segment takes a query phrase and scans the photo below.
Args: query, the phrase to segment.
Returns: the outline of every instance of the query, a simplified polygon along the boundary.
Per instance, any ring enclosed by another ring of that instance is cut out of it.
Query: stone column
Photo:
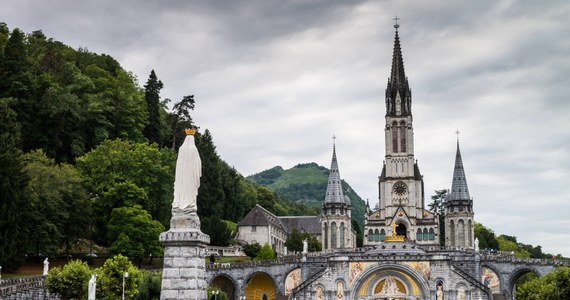
[[[199,218],[195,212],[189,214],[173,214],[171,221],[171,228],[166,232],[161,233],[160,240],[165,246],[164,253],[164,264],[162,278],[161,300],[189,299],[192,300],[207,300],[207,288],[205,264],[205,250],[210,241],[210,237],[200,231],[200,222]]]

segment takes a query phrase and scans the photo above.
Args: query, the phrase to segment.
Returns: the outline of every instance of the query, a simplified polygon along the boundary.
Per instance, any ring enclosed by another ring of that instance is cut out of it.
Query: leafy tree
[[[438,218],[440,226],[439,227],[439,241],[440,245],[444,245],[445,243],[445,199],[447,195],[448,191],[446,188],[441,190],[435,190],[435,195],[431,195],[432,202],[428,206],[429,210],[435,214]]]
[[[519,246],[516,242],[516,238],[502,235],[497,238],[497,241],[499,245],[498,250],[503,251],[514,252],[516,257],[523,258],[529,258],[531,254],[524,249]]]
[[[219,215],[224,209],[224,202],[225,196],[223,190],[223,184],[221,172],[223,166],[217,152],[210,133],[207,129],[203,134],[196,135],[196,145],[199,152],[202,164],[202,172],[201,183],[198,191],[197,200],[197,204],[198,214],[201,216],[210,216],[215,214]]]
[[[363,245],[363,234],[361,229],[358,223],[355,219],[352,219],[351,222],[352,228],[355,230],[356,234],[356,247],[362,247]]]
[[[72,260],[62,267],[55,267],[50,269],[47,275],[46,282],[46,287],[50,293],[54,293],[59,295],[61,299],[87,299],[88,289],[88,282],[92,273],[88,265],[80,260]]]
[[[102,267],[97,270],[98,277],[97,290],[97,299],[111,300],[120,299],[122,295],[123,277],[125,281],[125,299],[133,299],[138,293],[138,285],[142,276],[142,272],[130,262],[128,258],[119,254],[110,259],[107,260]],[[125,271],[128,273],[128,277],[124,278]]]
[[[125,255],[138,263],[140,268],[142,260],[150,255],[159,256],[162,254],[162,246],[159,241],[159,234],[166,230],[160,222],[153,220],[148,212],[142,209],[138,204],[132,207],[123,207],[113,209],[108,226],[108,234],[111,245],[110,249],[112,253]]]
[[[93,196],[93,204],[96,217],[97,215],[98,242],[106,244],[107,235],[106,230],[113,209],[118,207],[138,205],[151,214],[152,218],[162,223],[166,228],[169,224],[173,190],[175,157],[171,150],[165,148],[159,149],[157,145],[149,145],[145,143],[136,143],[128,141],[114,140],[104,142],[92,151],[77,159],[76,166],[84,178],[84,183],[88,190]]]
[[[0,179],[0,223],[0,264],[6,268],[16,268],[23,262],[25,251],[28,245],[28,217],[27,213],[30,209],[29,197],[30,193],[28,189],[30,179],[25,169],[25,163],[23,159],[23,154],[19,148],[20,144],[20,133],[15,112],[8,106],[13,99],[4,99],[0,98]]]
[[[301,232],[297,229],[296,228],[291,231],[285,243],[285,245],[287,248],[288,252],[302,252],[303,248],[303,236]]]
[[[276,257],[276,253],[275,252],[269,244],[265,243],[260,249],[258,255],[256,256],[256,260],[270,260],[275,258]]]
[[[486,228],[486,227],[479,223],[475,223],[474,230],[475,237],[479,240],[479,247],[482,249],[495,249],[495,250],[499,249],[499,243],[496,238],[494,232],[490,229]]]
[[[183,97],[181,101],[174,104],[172,113],[169,115],[172,139],[172,149],[174,150],[179,148],[182,143],[184,139],[184,134],[183,129],[193,127],[193,121],[189,112],[194,109],[195,105],[194,95],[189,95]]]
[[[71,164],[56,164],[54,160],[49,158],[40,149],[23,155],[27,165],[25,169],[31,179],[29,184],[31,205],[29,222],[31,243],[33,244],[33,253],[38,256],[40,252],[49,255],[57,254],[60,248],[65,245],[68,250],[74,242],[85,236],[85,232],[91,221],[91,206],[87,193],[82,184],[79,174]]]
[[[201,221],[201,230],[210,236],[210,244],[218,246],[228,246],[232,235],[231,231],[226,224],[216,215],[211,215],[213,216],[202,218]]]
[[[242,248],[245,254],[253,260],[259,254],[261,247],[262,246],[258,243],[253,243],[251,244],[244,244]]]
[[[570,299],[570,267],[559,267],[542,277],[532,280],[517,286],[516,295],[516,299],[523,300],[559,300]]]
[[[145,89],[145,99],[147,108],[148,116],[148,123],[144,130],[144,136],[148,139],[150,143],[156,143],[160,144],[161,140],[160,133],[160,91],[163,87],[163,84],[157,77],[154,70],[151,70],[148,80],[144,87]]]

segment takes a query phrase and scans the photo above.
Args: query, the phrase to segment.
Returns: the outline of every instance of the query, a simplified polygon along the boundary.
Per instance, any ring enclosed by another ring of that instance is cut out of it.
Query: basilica
[[[275,261],[228,264],[207,268],[206,280],[211,288],[223,291],[231,299],[273,300],[281,299],[341,300],[412,299],[461,300],[484,299],[513,299],[517,281],[523,274],[532,273],[541,276],[552,270],[557,262],[543,260],[515,258],[512,253],[489,253],[480,251],[474,235],[474,218],[473,203],[467,183],[458,140],[451,186],[444,201],[443,215],[434,213],[426,209],[423,177],[415,153],[411,89],[405,72],[398,28],[396,23],[391,70],[385,94],[385,154],[383,166],[378,178],[379,204],[376,208],[365,207],[364,247],[356,247],[354,231],[351,227],[351,205],[342,189],[336,150],[333,144],[331,165],[326,193],[320,217],[277,217],[261,207],[255,207],[239,225],[239,239],[246,240],[252,237],[258,242],[268,241],[280,255]],[[288,253],[283,245],[291,228],[307,231],[319,238],[323,250],[317,253],[304,251],[300,254]]]

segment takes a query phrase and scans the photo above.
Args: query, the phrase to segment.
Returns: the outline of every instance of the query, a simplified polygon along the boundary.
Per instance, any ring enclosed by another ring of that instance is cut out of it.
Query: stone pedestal
[[[210,241],[210,237],[200,231],[200,221],[196,213],[179,215],[173,213],[171,221],[171,227],[169,231],[161,233],[160,240],[165,247],[164,252],[164,264],[162,278],[161,300],[187,299],[196,300],[207,300],[207,287],[205,265],[205,250]]]

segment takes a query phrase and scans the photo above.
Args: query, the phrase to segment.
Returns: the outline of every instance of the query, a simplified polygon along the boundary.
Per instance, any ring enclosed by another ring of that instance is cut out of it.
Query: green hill
[[[310,207],[316,207],[320,209],[324,200],[326,191],[329,173],[328,169],[315,163],[306,163],[297,165],[292,168],[285,170],[282,167],[278,166],[247,177],[250,180],[258,184],[266,186],[275,192],[281,197],[285,198],[291,201],[304,204]],[[362,230],[364,226],[364,217],[365,203],[359,195],[352,189],[348,183],[343,180],[342,183],[343,189],[347,195],[351,199],[352,207],[352,216],[358,223]]]

